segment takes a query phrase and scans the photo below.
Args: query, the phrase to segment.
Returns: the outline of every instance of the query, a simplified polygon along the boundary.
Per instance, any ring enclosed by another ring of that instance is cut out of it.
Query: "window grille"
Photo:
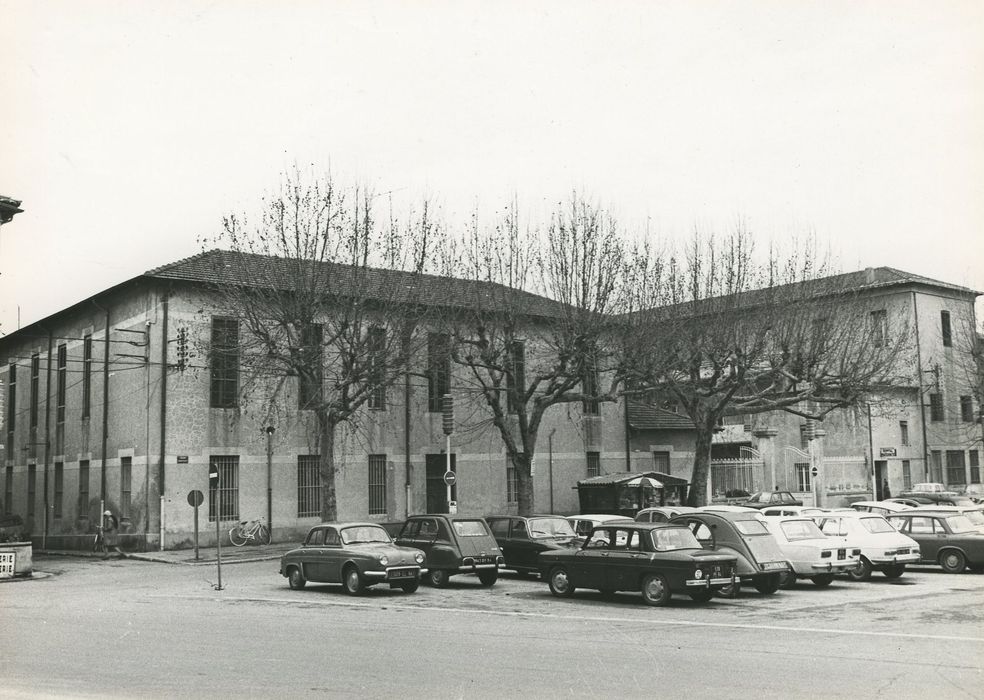
[[[809,463],[796,463],[795,467],[797,482],[797,488],[799,492],[812,492],[812,478],[811,467]]]
[[[213,317],[212,321],[210,362],[211,366],[210,387],[210,406],[214,408],[235,408],[238,404],[239,354],[239,321],[233,318]]]
[[[386,406],[386,389],[385,382],[387,358],[386,353],[386,329],[381,327],[371,327],[369,331],[369,375],[371,391],[368,401],[368,408],[374,410],[384,410]]]
[[[447,334],[432,333],[428,334],[428,412],[442,412],[442,397],[450,392],[450,338]]]
[[[13,507],[13,466],[7,466],[5,472],[4,506],[4,510],[5,514],[11,514]]]
[[[31,356],[31,373],[30,396],[30,428],[37,428],[38,424],[39,377],[40,375],[40,359],[38,353]]]
[[[601,475],[600,458],[600,453],[596,451],[588,451],[586,454],[586,474],[588,478]]]
[[[887,311],[883,309],[871,312],[872,330],[872,339],[875,347],[883,347],[887,342],[888,335],[887,322]]]
[[[210,456],[210,469],[216,468],[219,475],[219,485],[217,489],[210,487],[209,492],[209,520],[215,522],[217,509],[217,499],[221,504],[220,521],[239,520],[239,489],[238,485],[239,467],[239,455],[225,456]]]
[[[131,514],[132,482],[132,457],[127,456],[121,458],[120,475],[121,485],[120,508],[120,518],[129,518]]]
[[[521,341],[514,341],[509,345],[507,356],[506,388],[507,406],[508,413],[513,414],[517,413],[519,407],[523,402],[522,396],[526,390],[525,365],[525,343]]]
[[[950,315],[949,311],[944,310],[940,312],[941,318],[941,328],[942,342],[944,347],[952,347],[952,335],[951,330]]]
[[[509,503],[518,503],[518,485],[517,474],[515,466],[512,462],[512,460],[508,460],[506,466],[506,479],[507,501]]]
[[[64,481],[64,462],[55,462],[54,467],[54,501],[52,507],[54,519],[61,519],[63,515]]]
[[[297,459],[297,481],[298,487],[297,502],[298,506],[297,517],[321,516],[321,481],[318,455],[299,455]]]
[[[962,486],[966,484],[965,453],[961,450],[948,450],[946,453],[947,479],[946,484],[952,486]]]
[[[16,410],[16,364],[11,363],[9,366],[6,421],[7,419],[7,430],[6,453],[8,457],[14,454],[14,445]]]
[[[385,454],[373,454],[368,457],[368,514],[373,515],[387,514],[386,499],[387,494],[386,473],[387,464]]]
[[[83,340],[83,366],[82,389],[82,417],[86,418],[90,417],[91,400],[91,381],[92,359],[92,338],[91,334],[86,334]]]
[[[934,393],[936,394],[930,394],[930,413],[931,421],[936,422],[941,422],[945,418],[942,394]]]
[[[312,409],[323,400],[324,361],[323,328],[320,324],[306,324],[301,331],[301,343],[298,392],[299,408],[304,409]]]
[[[976,449],[969,451],[970,481],[975,484],[981,483],[980,474],[979,453]]]
[[[60,423],[64,423],[65,419],[66,384],[67,374],[67,349],[65,345],[59,345],[57,349],[57,363],[56,367],[57,371],[56,384],[56,422]]]
[[[37,474],[36,465],[28,465],[28,473],[27,496],[28,501],[27,506],[27,513],[28,517],[33,517],[35,514],[36,500],[36,490]]]
[[[972,396],[960,396],[961,418],[962,422],[974,422],[975,419],[973,407],[973,401]]]
[[[900,441],[902,446],[910,446],[910,441],[907,421],[899,421],[900,435]]]
[[[90,473],[90,464],[88,460],[81,460],[79,463],[79,483],[78,518],[88,518],[89,489]]]
[[[910,460],[902,460],[902,465],[903,485],[904,489],[911,489],[912,485],[911,469]]]

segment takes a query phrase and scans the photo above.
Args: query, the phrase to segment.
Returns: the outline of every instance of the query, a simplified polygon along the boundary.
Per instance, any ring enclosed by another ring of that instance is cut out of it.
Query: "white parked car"
[[[593,528],[598,525],[614,521],[633,522],[632,519],[622,515],[602,514],[585,514],[583,515],[577,515],[567,516],[567,518],[576,533],[580,537],[586,537],[591,534]]]
[[[886,577],[892,579],[900,577],[904,572],[906,564],[918,562],[920,558],[919,544],[911,538],[897,531],[883,516],[873,513],[854,511],[834,511],[812,517],[824,534],[833,537],[847,537],[852,545],[860,545],[861,551],[860,563],[855,569],[846,573],[854,580],[869,580],[873,570],[881,571]]]
[[[668,506],[649,507],[638,512],[634,518],[636,522],[668,522],[671,518],[684,513],[695,512],[697,508],[678,505],[666,505]]]
[[[891,513],[908,510],[912,507],[910,506],[893,501],[859,501],[851,503],[851,508],[860,512],[871,512],[885,516]]]
[[[813,506],[780,505],[782,506],[771,506],[761,509],[761,513],[766,516],[804,516],[811,517],[826,512],[824,509]]]
[[[847,537],[827,537],[820,529],[812,518],[799,516],[774,516],[765,518],[766,527],[775,538],[793,571],[784,582],[784,588],[792,585],[796,578],[808,578],[816,585],[822,587],[828,586],[833,580],[835,574],[844,573],[857,569],[860,563],[861,550],[859,546],[850,542]]]

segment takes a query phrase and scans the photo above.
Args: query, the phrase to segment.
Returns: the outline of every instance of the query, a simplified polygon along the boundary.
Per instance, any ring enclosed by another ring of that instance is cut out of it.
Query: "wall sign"
[[[883,446],[880,450],[880,457],[893,457],[897,456],[896,448],[892,447],[888,448]]]

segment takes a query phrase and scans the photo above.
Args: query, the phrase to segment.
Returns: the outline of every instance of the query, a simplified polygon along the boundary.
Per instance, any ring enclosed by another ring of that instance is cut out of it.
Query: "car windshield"
[[[878,534],[890,532],[894,532],[895,528],[883,517],[866,517],[860,519],[861,525],[869,532],[873,534]]]
[[[769,534],[767,528],[760,520],[755,519],[753,520],[742,520],[734,521],[735,528],[741,533],[745,535],[758,535]]]
[[[758,492],[748,498],[748,502],[769,502],[769,495],[764,492]]]
[[[821,539],[825,537],[814,521],[805,519],[782,522],[781,529],[786,538],[790,541],[813,539]]]
[[[950,529],[954,533],[963,533],[976,531],[976,527],[965,514],[960,514],[947,517],[945,519]]]
[[[536,518],[529,520],[529,531],[532,538],[577,537],[569,521],[564,518]]]
[[[487,532],[484,523],[478,520],[466,520],[462,521],[453,521],[454,530],[459,537],[470,537],[487,536]]]
[[[341,537],[343,544],[374,543],[387,543],[392,542],[384,527],[367,525],[365,526],[355,526],[346,528],[341,531]]]
[[[974,511],[967,511],[962,514],[968,518],[968,520],[976,526],[984,525],[984,513],[975,509]]]
[[[667,551],[683,549],[698,549],[702,547],[692,532],[688,528],[682,527],[678,528],[657,529],[652,532],[654,546],[657,551]]]

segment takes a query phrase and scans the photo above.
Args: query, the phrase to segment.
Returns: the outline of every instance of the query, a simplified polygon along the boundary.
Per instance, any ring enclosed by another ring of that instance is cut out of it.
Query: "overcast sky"
[[[224,213],[246,209],[296,163],[406,197],[437,199],[451,221],[479,202],[491,207],[515,194],[524,202],[552,201],[576,187],[665,240],[686,236],[695,226],[726,231],[739,217],[763,240],[812,231],[836,253],[844,270],[884,264],[984,291],[984,2],[802,2],[795,0],[732,2],[313,2],[129,2],[0,0],[0,193],[23,201],[24,212],[0,230],[0,333],[25,325],[130,277],[200,251],[198,237],[215,232]]]

